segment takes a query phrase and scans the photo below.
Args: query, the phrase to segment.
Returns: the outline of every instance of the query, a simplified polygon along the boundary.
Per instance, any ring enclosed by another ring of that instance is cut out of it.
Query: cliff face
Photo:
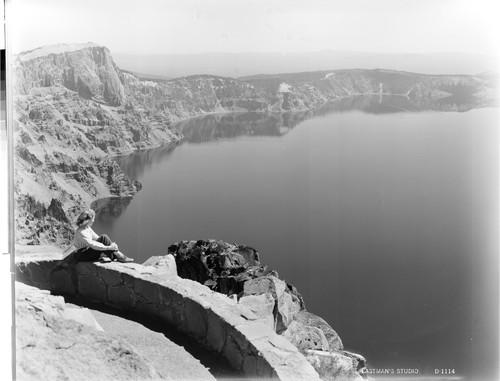
[[[125,77],[125,84],[128,97],[134,105],[159,112],[168,112],[174,120],[182,119],[211,112],[265,110],[273,107],[272,103],[277,100],[264,91],[259,91],[250,83],[240,81],[230,78],[225,78],[207,75],[194,76],[167,81],[142,81],[128,73]]]
[[[191,117],[215,112],[246,111],[270,112],[299,111],[304,112],[331,101],[338,102],[352,96],[364,94],[401,94],[413,104],[430,104],[443,97],[476,97],[475,105],[480,105],[491,100],[492,92],[489,79],[469,76],[433,76],[383,70],[344,70],[274,75],[263,75],[237,79],[206,75],[200,75],[168,80],[144,80],[130,73],[122,71],[115,65],[108,49],[92,43],[72,45],[55,45],[19,54],[14,69],[14,99],[16,161],[15,166],[16,217],[17,238],[19,243],[65,243],[71,234],[71,222],[80,209],[97,199],[112,196],[132,196],[139,190],[140,184],[128,178],[110,157],[178,141],[183,137],[173,126],[174,122]],[[61,207],[60,213],[47,214],[47,209],[53,200],[59,200]]]
[[[111,196],[131,196],[140,189],[140,184],[125,175],[111,156],[129,153],[139,149],[158,146],[179,140],[180,136],[172,127],[169,116],[160,112],[154,113],[147,109],[137,109],[128,102],[123,83],[124,76],[115,65],[107,48],[92,45],[88,46],[52,47],[21,54],[16,61],[14,86],[16,94],[14,107],[15,125],[15,181],[17,242],[30,244],[47,243],[67,243],[71,236],[73,219],[81,209],[90,205],[93,200]],[[61,203],[61,212],[49,216],[47,209],[53,199]]]
[[[111,57],[109,50],[105,47],[89,43],[70,46],[59,45],[43,48],[39,48],[29,52],[21,53],[18,57],[17,75],[16,91],[20,93],[28,93],[31,89],[41,87],[61,86],[78,93],[81,97],[118,106],[124,101],[125,97],[124,89],[120,79],[119,72]]]
[[[462,75],[428,75],[379,69],[372,70],[355,69],[351,70],[343,70],[297,73],[274,75],[261,75],[242,78],[244,80],[268,91],[277,91],[283,101],[282,108],[291,110],[312,108],[322,103],[342,98],[372,94],[395,95],[407,97],[409,101],[416,104],[453,96],[469,97],[469,101],[487,104],[491,102],[491,94],[487,96],[487,89],[491,89],[495,86],[494,82],[478,77]]]

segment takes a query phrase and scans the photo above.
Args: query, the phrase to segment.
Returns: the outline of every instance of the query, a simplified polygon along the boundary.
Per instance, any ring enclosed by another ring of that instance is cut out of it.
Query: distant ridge
[[[370,53],[322,51],[307,53],[214,53],[171,55],[140,55],[117,53],[113,53],[114,60],[120,68],[134,72],[146,73],[174,78],[203,73],[236,78],[251,76],[265,73],[272,74],[360,68],[367,69],[385,68],[393,70],[427,74],[460,74],[473,75],[489,71],[497,71],[497,59],[491,56],[467,53],[436,53],[424,54],[402,53]]]
[[[138,78],[142,80],[160,80],[158,81],[165,80],[170,80],[174,78],[170,77],[169,77],[158,75],[144,73],[134,72],[127,70],[122,70],[122,72],[127,73],[133,75]]]

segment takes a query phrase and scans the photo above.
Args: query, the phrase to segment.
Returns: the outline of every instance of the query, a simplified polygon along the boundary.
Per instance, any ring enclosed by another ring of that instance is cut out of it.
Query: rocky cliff
[[[436,100],[454,97],[474,99],[474,106],[489,104],[494,97],[490,77],[456,76],[435,76],[385,70],[342,70],[249,77],[237,79],[206,75],[200,75],[168,80],[146,80],[116,67],[108,49],[94,43],[69,45],[64,44],[45,47],[22,53],[17,58],[14,66],[15,170],[16,228],[18,242],[32,244],[47,242],[67,243],[72,231],[71,223],[78,211],[97,199],[113,196],[133,196],[140,188],[140,184],[126,176],[111,157],[179,141],[183,136],[174,128],[174,123],[191,117],[212,113],[240,111],[273,112],[302,112],[319,107],[327,102],[338,102],[362,94],[401,95],[412,104],[434,104]]]
[[[118,106],[125,100],[124,88],[120,80],[120,73],[106,48],[92,43],[85,44],[65,45],[64,44],[40,48],[19,55],[16,77],[17,77],[16,88],[18,92],[26,94],[33,88],[44,87],[60,86],[76,92],[82,97],[111,105]]]
[[[165,113],[135,107],[127,100],[125,75],[115,65],[108,50],[94,44],[65,46],[60,45],[38,49],[18,55],[15,65],[15,95],[14,106],[16,159],[15,164],[16,228],[18,242],[32,244],[47,242],[66,244],[71,236],[73,219],[77,213],[96,199],[112,196],[131,196],[141,188],[139,183],[128,178],[111,157],[132,152],[139,149],[158,146],[180,140],[180,135],[171,126],[170,117]],[[57,200],[57,213],[49,213],[48,207]]]
[[[292,285],[279,278],[277,271],[268,269],[266,265],[261,264],[259,254],[256,249],[245,245],[237,245],[215,240],[200,240],[198,241],[182,241],[169,246],[168,253],[174,255],[178,276],[200,282],[215,291],[233,297],[239,304],[248,306],[258,315],[277,333],[290,341],[302,353],[315,369],[323,380],[361,380],[366,371],[366,361],[363,356],[345,350],[341,339],[333,328],[322,318],[306,310],[306,305],[299,291]]]

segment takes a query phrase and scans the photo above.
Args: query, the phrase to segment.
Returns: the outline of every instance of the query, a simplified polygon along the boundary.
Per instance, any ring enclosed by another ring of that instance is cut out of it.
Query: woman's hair
[[[87,209],[81,213],[77,219],[76,224],[79,227],[86,226],[95,216],[95,211],[91,209]]]

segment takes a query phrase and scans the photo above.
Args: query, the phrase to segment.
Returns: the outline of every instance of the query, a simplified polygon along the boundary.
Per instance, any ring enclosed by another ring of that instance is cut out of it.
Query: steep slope
[[[128,178],[110,156],[129,153],[139,149],[158,146],[179,140],[180,136],[171,126],[169,115],[136,108],[127,102],[123,75],[114,64],[108,50],[103,46],[87,45],[54,46],[21,54],[16,61],[15,74],[15,169],[16,229],[18,243],[36,244],[44,242],[67,243],[71,235],[73,218],[82,209],[98,198],[113,196],[131,196],[140,189],[140,184]]]
[[[294,73],[274,75],[262,75],[240,78],[268,91],[277,91],[282,93],[284,102],[282,107],[289,109],[299,109],[315,107],[318,103],[342,98],[368,94],[397,95],[406,97],[414,103],[443,98],[450,96],[457,96],[482,99],[486,103],[491,100],[483,93],[493,87],[494,83],[478,77],[461,75],[428,75],[379,69],[370,70],[358,69],[346,70]]]
[[[401,95],[417,108],[429,107],[441,98],[449,96],[474,99],[473,106],[489,104],[494,97],[489,78],[466,76],[436,76],[384,70],[342,70],[273,75],[263,75],[237,79],[207,75],[199,75],[169,80],[146,80],[119,69],[115,64],[108,49],[93,43],[83,44],[62,44],[45,47],[22,53],[16,58],[14,85],[15,143],[16,157],[15,166],[16,230],[18,242],[32,244],[51,242],[67,243],[72,231],[71,223],[79,210],[100,198],[112,196],[133,196],[140,188],[140,184],[126,176],[111,157],[179,141],[183,136],[173,127],[175,122],[203,114],[236,111],[275,112],[294,111],[305,111],[318,108],[328,102],[338,102],[357,95],[368,94]]]
[[[84,98],[91,99],[101,102],[105,102],[111,105],[120,105],[125,97],[123,86],[120,81],[118,70],[106,48],[93,43],[72,45],[62,44],[39,48],[29,52],[21,53],[18,58],[19,64],[16,69],[20,71],[17,75],[16,89],[21,93],[29,93],[29,89],[41,87],[61,86],[74,91]]]

